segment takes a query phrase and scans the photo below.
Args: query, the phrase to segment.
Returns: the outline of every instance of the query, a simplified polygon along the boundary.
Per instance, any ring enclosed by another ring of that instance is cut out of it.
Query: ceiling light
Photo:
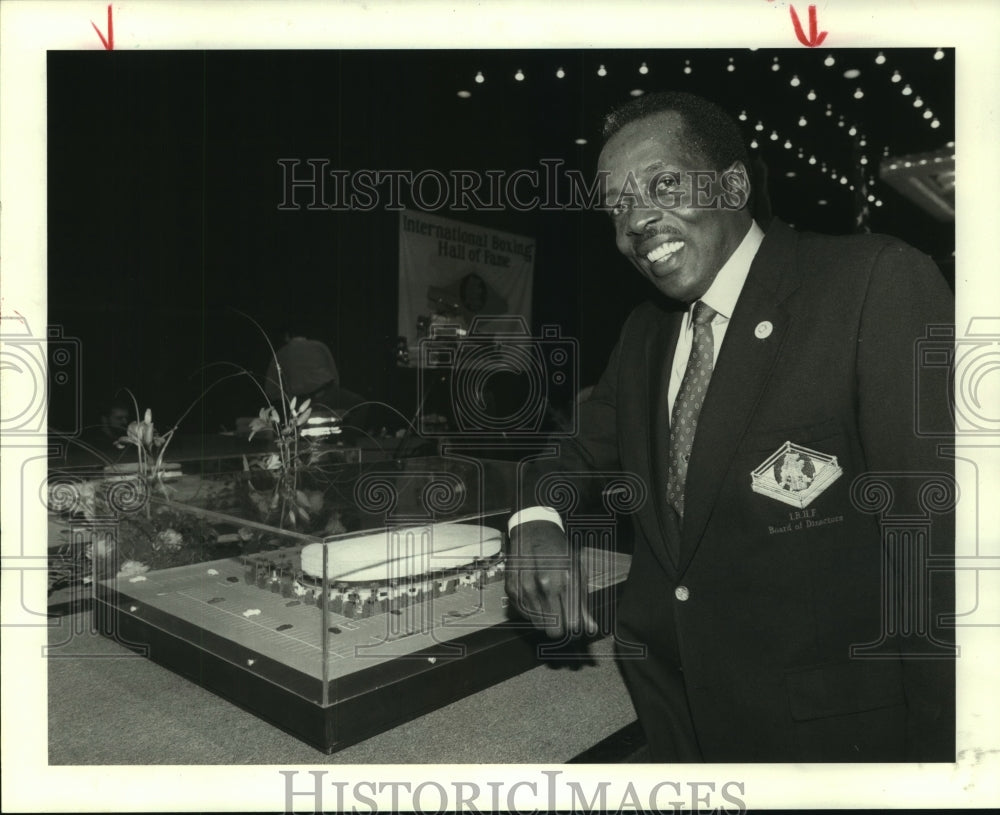
[[[751,149],[757,149],[759,145],[756,139],[753,139],[750,144]]]
[[[648,74],[649,70],[648,65],[644,62],[639,66],[638,72],[643,75]]]
[[[785,149],[791,149],[793,145],[791,141],[787,139],[786,140],[784,144]]]
[[[637,97],[643,95],[644,91],[645,90],[637,88],[630,91],[630,95],[633,97]]]
[[[913,93],[912,89],[909,84],[906,84],[901,91],[902,95],[907,96],[911,95]]]
[[[918,96],[914,99],[913,104],[915,108],[923,107],[923,103],[922,99]]]
[[[935,119],[930,124],[931,128],[937,129],[940,125],[940,124],[939,120]]]
[[[808,162],[810,165],[814,165],[818,162],[817,161],[814,155],[810,155]]]
[[[523,71],[519,68],[515,74],[514,76],[515,80],[519,81],[523,81],[525,77]]]
[[[934,60],[940,60],[944,58],[945,54],[942,49],[938,48],[935,52],[933,56]]]
[[[891,81],[894,83],[898,83],[901,79],[901,75],[899,71],[895,70],[891,77]]]
[[[738,117],[740,121],[747,121],[748,118],[745,110],[742,110]]]
[[[762,121],[758,121],[756,125],[755,126],[755,130],[760,131],[762,131],[764,128]]]
[[[818,199],[817,204],[823,206],[827,205],[827,203],[828,203],[826,199]]]
[[[807,125],[807,121],[805,117],[801,115],[798,121],[798,125],[801,127],[805,127]]]
[[[565,73],[564,69],[560,66],[557,70],[555,74],[557,78],[561,79],[565,77]]]
[[[863,90],[859,87],[855,91],[853,95],[855,99],[859,99],[863,98],[864,94]]]
[[[886,58],[882,52],[879,52],[875,60],[875,64],[881,65],[886,62]]]
[[[773,130],[769,138],[773,141],[777,141],[779,137],[776,131]]]
[[[601,77],[603,77],[607,75],[607,71],[604,65],[602,63],[597,70],[597,75]]]
[[[810,90],[807,95],[807,99],[811,101],[814,101],[817,97],[817,96],[814,90]]]
[[[733,62],[733,58],[729,58],[727,69],[728,72],[732,72],[735,71],[735,66]]]
[[[852,68],[847,70],[843,74],[844,78],[849,79],[854,79],[860,76],[861,72],[858,68]]]
[[[471,92],[467,90],[460,90],[457,92],[457,96],[464,99],[472,96]]]
[[[931,109],[927,107],[924,111],[923,116],[925,119],[929,119],[933,117],[933,113]]]
[[[484,82],[485,80],[484,76],[482,71],[478,71],[475,76],[475,82],[480,84]]]
[[[786,171],[785,176],[789,178],[793,178],[797,176],[795,171]]]
[[[825,58],[824,63],[825,66],[830,67],[834,65],[835,61],[834,57],[830,54]]]
[[[790,81],[790,85],[793,87],[798,87],[801,83],[797,75],[793,75]]]
[[[692,73],[692,69],[690,65],[690,61],[689,60],[685,60],[685,65],[682,71],[686,74],[690,74]]]
[[[587,139],[583,138],[578,138],[574,140],[575,144],[580,145],[586,145],[587,143]]]

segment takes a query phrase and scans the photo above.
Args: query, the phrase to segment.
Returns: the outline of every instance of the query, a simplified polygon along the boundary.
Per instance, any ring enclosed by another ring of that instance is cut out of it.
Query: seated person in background
[[[128,424],[135,418],[135,408],[124,401],[114,399],[106,404],[98,419],[87,424],[73,444],[68,445],[67,454],[77,463],[90,462],[93,457],[104,463],[121,456],[122,450],[114,445],[127,433]]]
[[[131,414],[133,409],[124,403],[115,401],[111,404],[106,414],[101,416],[100,423],[101,439],[113,445],[126,434]]]
[[[339,374],[331,352],[325,343],[307,338],[301,326],[290,323],[284,332],[285,343],[271,358],[265,378],[265,392],[272,401],[279,399],[282,388],[287,398],[298,397],[300,402],[307,398],[322,402],[329,401],[323,398],[328,390],[335,391],[339,388]],[[280,366],[280,382],[277,367]]]
[[[321,341],[307,338],[304,329],[298,324],[290,323],[284,333],[285,344],[278,349],[270,361],[265,378],[265,391],[271,402],[278,402],[283,387],[287,400],[297,396],[299,405],[307,399],[312,400],[313,410],[325,408],[344,416],[345,429],[366,428],[365,409],[357,407],[365,401],[358,394],[340,387],[340,377],[333,357],[327,345]],[[280,364],[280,387],[278,372]]]

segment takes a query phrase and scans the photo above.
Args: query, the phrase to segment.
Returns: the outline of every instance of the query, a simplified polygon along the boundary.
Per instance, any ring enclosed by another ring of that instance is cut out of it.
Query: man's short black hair
[[[679,91],[666,91],[643,94],[608,112],[603,121],[603,144],[607,144],[611,137],[628,124],[654,114],[674,110],[682,116],[691,145],[711,166],[705,169],[724,170],[738,160],[749,169],[748,155],[739,127],[732,117],[716,104],[699,96]]]

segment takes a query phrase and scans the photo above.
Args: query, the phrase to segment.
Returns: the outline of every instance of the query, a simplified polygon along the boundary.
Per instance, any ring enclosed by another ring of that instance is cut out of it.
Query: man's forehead
[[[662,160],[668,157],[663,154],[669,153],[674,160],[691,158],[689,147],[689,142],[681,115],[674,111],[664,111],[627,124],[611,137],[600,154],[599,165],[604,168],[610,163],[626,159],[631,161],[645,162],[643,166],[653,164],[657,157]]]

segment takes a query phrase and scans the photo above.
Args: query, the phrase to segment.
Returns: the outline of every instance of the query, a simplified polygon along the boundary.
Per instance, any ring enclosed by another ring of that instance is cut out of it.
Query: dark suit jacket
[[[797,233],[776,221],[766,233],[731,320],[700,416],[686,484],[686,512],[682,531],[665,500],[668,436],[667,384],[683,310],[647,302],[629,316],[605,373],[581,411],[579,438],[559,467],[620,468],[643,479],[650,496],[637,514],[633,563],[618,611],[618,634],[625,677],[656,761],[954,761],[954,664],[940,615],[953,612],[953,583],[947,560],[953,549],[953,521],[946,497],[952,464],[937,455],[936,442],[913,432],[918,400],[923,426],[950,426],[946,393],[920,394],[916,347],[929,325],[953,323],[953,297],[929,258],[896,240],[881,236],[832,237]],[[799,514],[794,507],[751,490],[751,473],[786,441],[835,457],[844,473]],[[756,336],[764,320],[773,326],[768,337]],[[638,659],[628,641],[645,648]]]

